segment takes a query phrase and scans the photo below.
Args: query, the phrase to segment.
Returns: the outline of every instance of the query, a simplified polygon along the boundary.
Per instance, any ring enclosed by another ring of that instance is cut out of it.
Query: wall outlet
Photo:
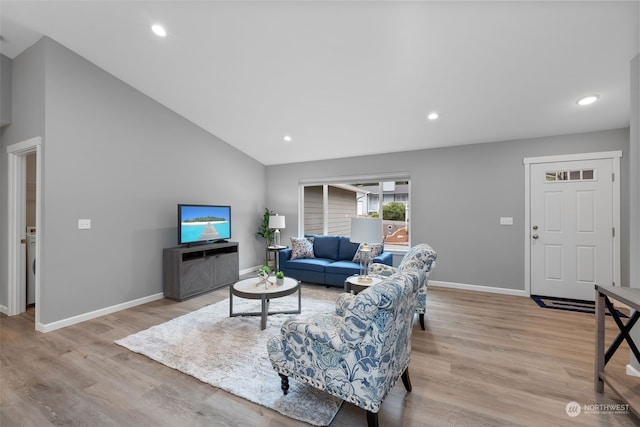
[[[513,217],[500,217],[500,225],[513,225]]]
[[[78,229],[91,229],[91,220],[89,219],[78,219]]]

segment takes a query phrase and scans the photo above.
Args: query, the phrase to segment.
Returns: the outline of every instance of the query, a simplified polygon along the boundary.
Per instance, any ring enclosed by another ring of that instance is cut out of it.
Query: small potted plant
[[[278,285],[282,285],[284,282],[284,274],[282,271],[278,271],[276,274],[276,282]]]

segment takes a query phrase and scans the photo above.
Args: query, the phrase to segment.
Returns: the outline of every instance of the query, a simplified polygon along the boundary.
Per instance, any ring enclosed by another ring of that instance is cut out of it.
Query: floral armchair
[[[436,260],[437,254],[428,244],[418,244],[410,249],[405,255],[397,268],[389,266],[385,264],[377,263],[370,264],[369,271],[370,275],[384,278],[403,270],[408,269],[416,269],[425,271],[427,277],[419,291],[416,311],[419,315],[419,319],[422,330],[425,330],[424,320],[424,316],[426,312],[426,300],[428,277],[434,261]]]
[[[274,369],[280,374],[282,391],[287,394],[290,376],[356,405],[366,410],[369,427],[378,427],[378,413],[381,403],[400,376],[407,391],[412,391],[408,370],[411,346],[411,320],[415,311],[418,291],[426,278],[426,273],[418,270],[407,270],[394,275],[356,295],[343,293],[337,299],[335,313],[320,314],[304,320],[286,320],[281,328],[281,334],[268,340],[268,354]]]

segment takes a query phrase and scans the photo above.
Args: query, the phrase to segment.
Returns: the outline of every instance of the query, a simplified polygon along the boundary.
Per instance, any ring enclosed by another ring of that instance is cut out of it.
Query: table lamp
[[[269,228],[275,230],[274,233],[273,246],[281,246],[280,235],[280,229],[285,229],[285,216],[280,216],[277,214],[269,217]]]
[[[360,261],[361,269],[361,274],[358,280],[361,283],[371,283],[372,279],[368,275],[368,270],[371,259],[371,249],[368,244],[375,243],[380,243],[383,241],[382,230],[382,220],[373,218],[351,218],[351,225],[350,242],[361,243],[359,250],[361,253]]]

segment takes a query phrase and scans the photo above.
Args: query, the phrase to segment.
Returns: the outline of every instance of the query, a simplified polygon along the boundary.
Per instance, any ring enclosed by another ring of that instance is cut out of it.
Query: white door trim
[[[585,160],[612,159],[612,169],[615,177],[612,198],[613,222],[616,233],[614,237],[613,252],[613,269],[614,275],[613,282],[619,287],[621,280],[620,248],[620,159],[622,156],[622,150],[615,151],[546,156],[540,157],[531,157],[523,159],[525,179],[525,212],[524,231],[525,253],[525,293],[530,296],[531,294],[531,274],[530,239],[531,222],[530,213],[530,191],[531,187],[530,176],[530,170],[531,164],[562,162]]]
[[[35,277],[35,299],[36,303],[35,316],[35,328],[39,328],[41,307],[40,298],[41,269],[42,227],[42,193],[41,189],[42,165],[42,137],[37,137],[7,146],[8,160],[8,288],[7,314],[11,316],[25,311],[26,301],[26,277],[24,267],[26,260],[22,259],[21,241],[26,238],[25,209],[26,173],[25,155],[36,152],[36,242],[36,253],[35,268],[38,273]]]

